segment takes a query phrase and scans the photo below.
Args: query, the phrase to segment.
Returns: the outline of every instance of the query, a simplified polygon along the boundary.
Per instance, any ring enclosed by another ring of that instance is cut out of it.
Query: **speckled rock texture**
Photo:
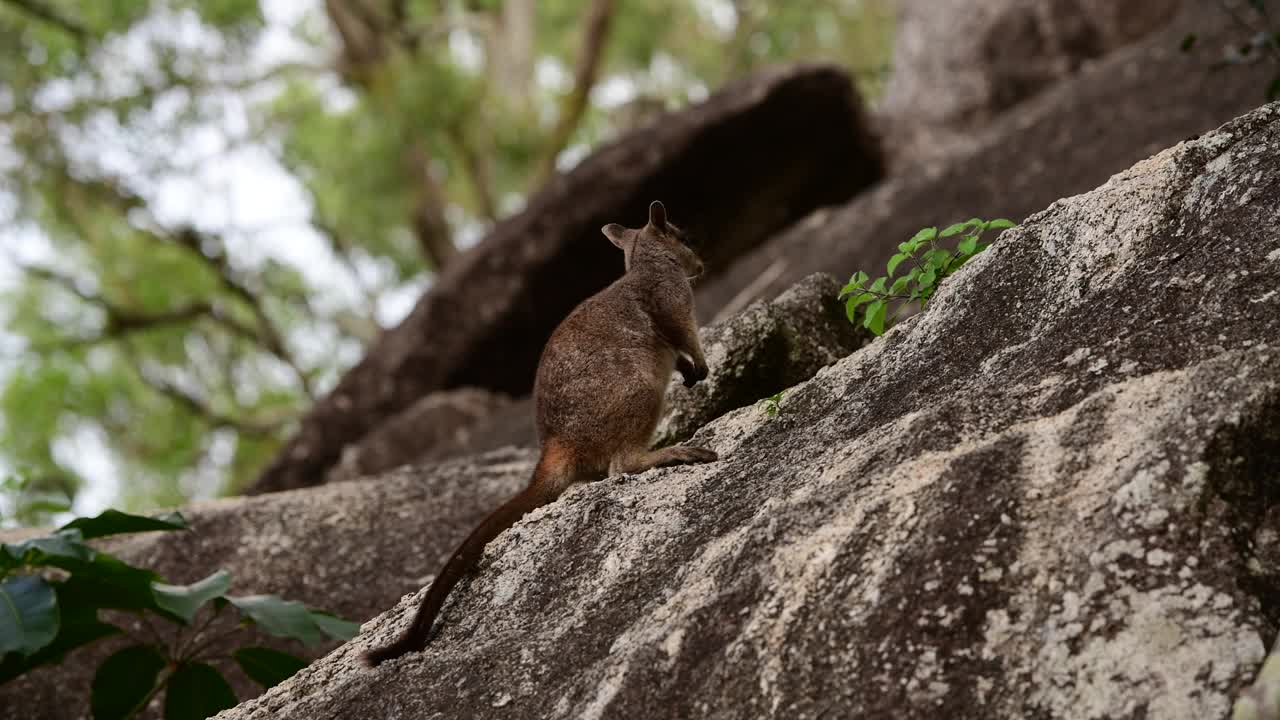
[[[495,540],[474,576],[456,589],[429,648],[370,670],[358,662],[361,650],[386,641],[408,621],[416,595],[365,626],[361,636],[265,694],[219,716],[225,720],[280,718],[1016,718],[1221,718],[1257,668],[1279,619],[1277,571],[1258,554],[1276,534],[1280,501],[1280,198],[1280,105],[1269,106],[1136,165],[1095,191],[1055,203],[1000,240],[945,283],[928,310],[788,392],[777,418],[743,407],[702,428],[691,441],[719,451],[720,462],[658,470],[572,489]]]

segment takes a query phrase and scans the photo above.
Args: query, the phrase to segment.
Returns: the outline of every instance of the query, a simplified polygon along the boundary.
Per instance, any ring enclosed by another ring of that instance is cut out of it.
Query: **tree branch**
[[[90,34],[84,26],[60,14],[37,0],[0,0],[0,2],[14,8],[18,11],[74,36],[78,42],[82,44],[88,40]]]
[[[108,323],[101,335],[91,338],[76,338],[51,344],[60,347],[71,347],[94,344],[110,340],[121,340],[123,347],[132,360],[139,377],[145,384],[217,427],[231,428],[239,432],[257,435],[271,435],[283,424],[283,420],[264,421],[239,419],[218,412],[198,397],[161,378],[156,377],[146,372],[129,335],[138,331],[193,321],[203,317],[216,317],[216,313],[208,303],[196,303],[174,310],[150,314],[123,309],[112,304],[103,297],[87,293],[78,288],[75,280],[46,267],[19,265],[24,273],[61,287],[87,302],[102,308],[107,315]]]
[[[304,392],[310,399],[315,400],[315,393],[309,376],[299,365],[286,346],[282,334],[268,315],[260,297],[237,277],[220,240],[207,235],[192,226],[183,226],[175,230],[172,238],[178,245],[186,249],[195,257],[202,260],[215,271],[225,289],[249,307],[260,330],[257,338],[270,352],[289,366],[298,378]]]
[[[458,121],[449,125],[447,129],[450,139],[462,161],[469,182],[473,190],[480,214],[492,222],[498,220],[498,210],[491,191],[488,173],[484,160],[472,145],[466,130]]]
[[[238,277],[231,265],[221,239],[205,234],[189,224],[172,229],[162,229],[154,221],[149,229],[133,224],[137,230],[157,242],[176,245],[186,250],[194,258],[202,262],[215,274],[224,290],[249,308],[254,317],[257,329],[249,329],[215,307],[211,309],[210,315],[236,334],[252,339],[261,347],[282,361],[293,371],[306,395],[314,400],[315,396],[310,377],[301,367],[286,346],[281,332],[268,315],[259,295]],[[72,203],[79,193],[112,207],[125,215],[146,207],[146,201],[127,187],[107,179],[76,179],[65,166],[58,169],[66,203]]]
[[[614,12],[614,0],[594,0],[583,24],[581,45],[576,65],[574,87],[564,102],[558,120],[549,137],[538,167],[533,177],[533,189],[539,188],[556,174],[556,159],[568,144],[586,111],[591,91],[595,83]]]
[[[80,289],[74,279],[46,267],[27,265],[10,259],[14,265],[24,273],[32,277],[57,286],[74,295],[83,301],[98,307],[105,313],[107,322],[101,333],[95,336],[70,338],[35,344],[33,350],[68,349],[93,345],[118,339],[133,333],[173,325],[180,325],[208,318],[233,334],[261,346],[261,339],[256,331],[240,323],[208,302],[194,302],[174,309],[152,313],[142,312],[115,305],[102,296],[90,294]]]
[[[440,187],[431,171],[431,159],[419,141],[411,145],[406,152],[406,170],[416,191],[413,206],[411,224],[425,260],[437,272],[453,261],[459,254],[452,238],[452,232],[444,213],[444,204]]]
[[[221,413],[202,398],[153,373],[149,373],[131,343],[124,341],[125,352],[133,359],[134,371],[146,386],[205,421],[215,428],[224,428],[252,436],[271,436],[285,424],[283,419],[271,420],[244,419]]]

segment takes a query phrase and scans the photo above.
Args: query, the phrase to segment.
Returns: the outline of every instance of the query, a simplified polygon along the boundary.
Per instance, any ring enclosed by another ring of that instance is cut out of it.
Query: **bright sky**
[[[322,310],[352,305],[361,296],[354,277],[306,222],[309,212],[307,197],[298,183],[261,145],[236,143],[234,139],[248,132],[249,104],[274,91],[270,86],[249,97],[228,92],[217,97],[225,109],[221,122],[192,132],[179,146],[167,149],[176,167],[190,167],[190,172],[150,178],[137,166],[137,138],[127,137],[114,127],[94,127],[95,136],[85,138],[83,151],[90,153],[96,165],[130,179],[130,186],[148,198],[158,220],[167,224],[190,222],[223,235],[236,261],[252,265],[271,259],[297,267],[313,285],[327,290],[316,302]],[[98,430],[86,426],[54,445],[55,456],[85,476],[87,485],[75,501],[75,514],[95,514],[113,502],[119,490],[119,473]],[[265,0],[262,7],[268,23],[245,67],[254,73],[283,62],[304,61],[323,63],[314,48],[296,39],[290,31],[305,14],[319,10],[318,0]],[[5,222],[0,227],[0,287],[11,287],[19,277],[11,260],[57,267],[58,258],[38,230]],[[177,34],[184,46],[210,42],[197,25],[170,16],[153,19],[109,49],[133,63],[147,62],[147,33]],[[395,324],[407,313],[422,290],[424,280],[381,295],[376,315],[383,325]],[[216,491],[216,472],[207,469],[193,473],[194,495],[207,497]],[[69,83],[51,88],[40,99],[53,107],[74,97],[75,88]],[[359,268],[366,282],[386,285],[381,269],[371,263]],[[22,343],[0,327],[0,348],[11,354]],[[159,118],[180,109],[160,98],[152,112]],[[0,219],[12,212],[14,199],[0,193]],[[359,347],[339,348],[349,362],[358,358]],[[333,94],[335,103],[343,100],[335,78]],[[322,344],[294,343],[299,349]],[[323,352],[333,353],[332,345],[323,345]],[[0,374],[6,362],[0,354]]]

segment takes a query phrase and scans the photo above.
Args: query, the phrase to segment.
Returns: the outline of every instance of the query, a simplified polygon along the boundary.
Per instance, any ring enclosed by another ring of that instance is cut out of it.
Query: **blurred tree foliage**
[[[0,289],[7,332],[0,341],[0,521],[34,523],[72,502],[88,477],[108,485],[97,500],[136,509],[236,491],[252,478],[314,398],[332,385],[384,323],[488,224],[520,207],[525,196],[601,141],[769,62],[799,59],[831,59],[852,68],[870,96],[877,94],[890,51],[890,0],[258,0],[0,0]],[[274,210],[268,221],[246,222],[235,208],[253,205]]]

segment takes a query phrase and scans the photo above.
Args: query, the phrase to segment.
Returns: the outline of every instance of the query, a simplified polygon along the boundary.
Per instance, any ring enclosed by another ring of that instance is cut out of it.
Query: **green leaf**
[[[41,665],[60,662],[67,652],[105,637],[121,632],[120,628],[99,621],[97,615],[98,609],[91,598],[68,592],[65,583],[54,585],[58,605],[59,621],[58,633],[52,642],[28,658],[12,652],[0,661],[0,685]]]
[[[7,543],[0,546],[0,572],[23,566],[39,567],[52,565],[59,566],[58,562],[85,562],[91,560],[96,551],[81,541],[79,531],[70,531],[35,538],[17,543]]]
[[[869,292],[878,294],[882,294],[886,293],[887,278],[881,277],[876,279],[868,289]]]
[[[97,607],[127,610],[152,610],[168,614],[164,609],[158,606],[151,584],[160,578],[154,572],[130,565],[106,553],[97,553],[89,562],[55,559],[47,564],[69,571],[71,575],[62,584],[67,590],[93,600]]]
[[[957,223],[949,226],[940,232],[940,237],[951,237],[964,231],[969,226],[970,222],[966,222],[962,223]]]
[[[237,700],[234,691],[220,672],[211,666],[203,663],[189,663],[182,666],[169,678],[164,705],[164,720],[205,720],[221,711],[236,706]]]
[[[1015,223],[1007,219],[994,219],[988,225],[988,229],[999,230],[1011,228],[1016,226]]]
[[[266,688],[270,688],[291,677],[298,671],[306,667],[307,662],[293,655],[269,648],[256,646],[240,648],[233,653],[232,657],[249,678]]]
[[[882,335],[884,331],[884,324],[887,308],[887,302],[880,300],[868,306],[867,311],[867,315],[864,326],[877,336]]]
[[[307,644],[319,643],[324,639],[320,629],[308,609],[301,602],[284,600],[274,595],[255,595],[239,597],[226,596],[226,600],[236,607],[240,612],[258,624],[261,629],[271,635],[301,640]]]
[[[888,262],[887,267],[888,275],[892,277],[897,267],[910,256],[904,253],[899,253],[892,256]]]
[[[967,235],[957,244],[957,250],[961,255],[966,256],[972,255],[976,250],[978,241],[978,237],[974,235]]]
[[[159,673],[167,665],[167,661],[154,647],[147,645],[134,645],[118,651],[107,658],[97,669],[92,684],[90,705],[94,720],[122,720],[133,717],[144,706],[154,691]]]
[[[892,286],[889,288],[889,293],[893,295],[901,295],[906,289],[910,281],[908,277],[901,277],[896,279]]]
[[[221,570],[195,583],[183,586],[152,582],[152,589],[158,606],[189,623],[193,620],[200,607],[210,600],[224,595],[230,586],[230,573],[225,570]]]
[[[931,288],[935,283],[937,275],[936,270],[932,267],[928,267],[921,275],[918,282],[919,287],[922,291]]]
[[[917,247],[922,243],[931,241],[937,237],[938,231],[936,227],[927,227],[919,231],[913,236],[909,242],[915,243]]]
[[[1180,45],[1180,50],[1183,52],[1189,52],[1195,45],[1197,41],[1197,35],[1193,33],[1188,33],[1183,39]]]
[[[76,519],[62,526],[59,531],[78,530],[84,540],[118,534],[163,530],[174,530],[187,529],[189,526],[181,514],[173,512],[151,517],[127,514],[113,509],[109,509],[94,517]]]
[[[865,282],[865,278],[860,280],[855,274],[850,280],[841,290],[838,298],[842,298],[857,291],[862,288],[862,284]],[[861,275],[865,275],[865,273],[858,273]]]
[[[940,272],[946,265],[952,257],[950,252],[942,248],[936,248],[926,253],[923,258],[923,265],[926,272],[931,271]]]
[[[312,618],[321,631],[335,639],[345,641],[352,639],[359,633],[360,624],[340,618],[330,613],[311,611]],[[780,392],[771,398],[779,403],[784,393]]]
[[[856,324],[856,314],[859,306],[875,298],[875,296],[869,293],[863,293],[858,295],[850,297],[846,302],[846,315],[849,321]]]
[[[0,583],[0,657],[14,651],[24,657],[30,656],[53,641],[59,630],[59,618],[56,594],[53,587],[41,576],[23,575],[9,578]]]
[[[862,288],[863,284],[867,281],[868,277],[865,272],[860,271],[851,276],[849,282],[840,291],[839,299]]]

